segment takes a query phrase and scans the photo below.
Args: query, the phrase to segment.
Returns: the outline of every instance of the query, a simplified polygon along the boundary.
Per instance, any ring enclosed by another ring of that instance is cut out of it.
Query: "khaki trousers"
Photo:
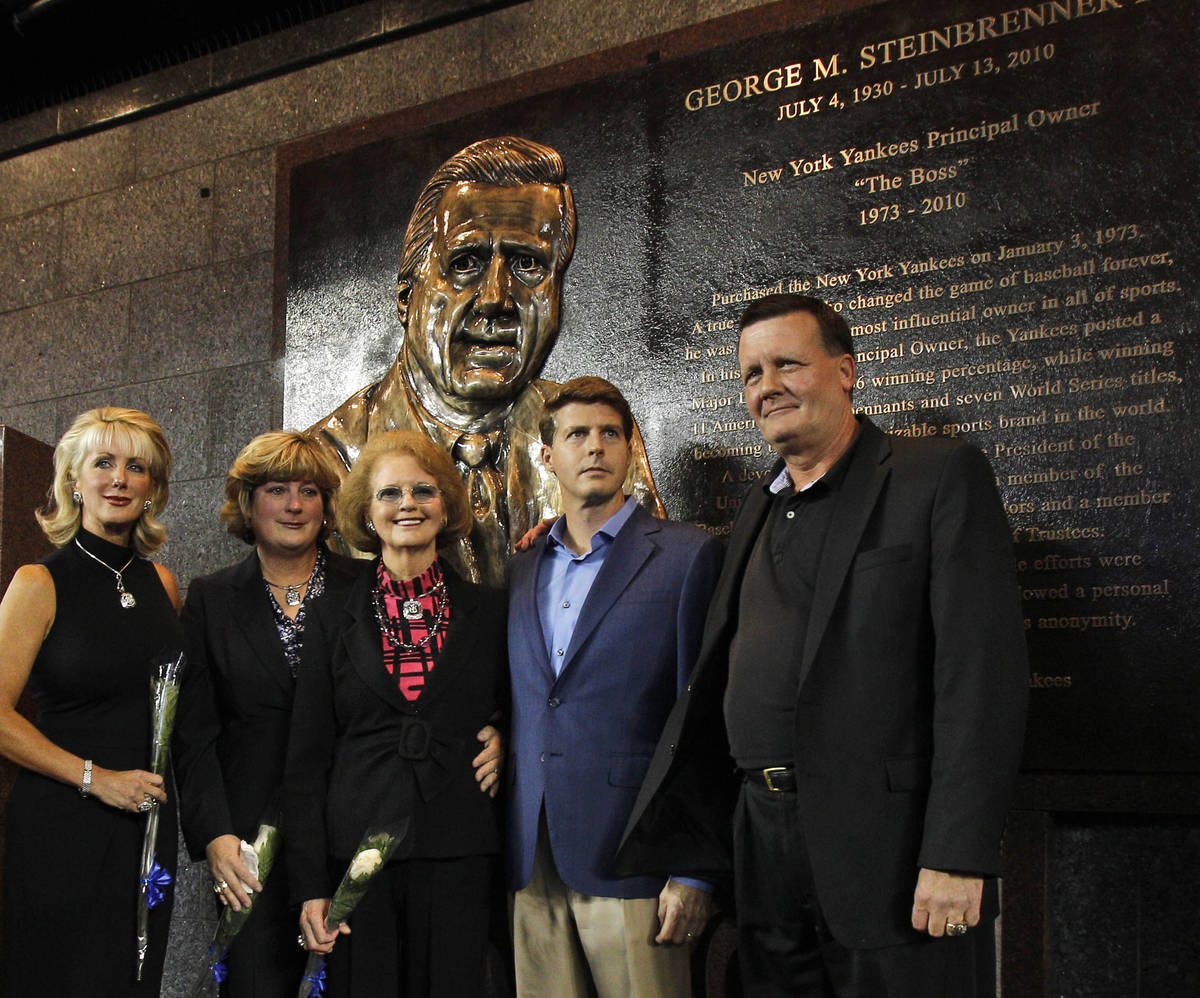
[[[653,941],[658,931],[658,898],[625,899],[590,896],[571,889],[562,880],[555,866],[543,821],[540,827],[531,882],[513,895],[513,925],[517,998],[690,998],[690,947],[656,945]]]

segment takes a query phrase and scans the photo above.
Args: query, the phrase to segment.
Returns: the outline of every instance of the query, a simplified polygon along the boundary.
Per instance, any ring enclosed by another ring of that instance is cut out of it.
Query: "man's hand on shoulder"
[[[916,886],[911,920],[914,929],[937,939],[946,934],[947,924],[964,924],[973,929],[980,922],[983,879],[975,876],[921,868]]]
[[[691,942],[700,935],[715,909],[710,893],[701,889],[669,879],[659,895],[658,916],[661,930],[655,938],[655,943],[680,945]]]
[[[547,533],[557,517],[551,517],[537,523],[524,533],[515,543],[514,548],[515,552],[522,552],[530,549],[539,537]]]

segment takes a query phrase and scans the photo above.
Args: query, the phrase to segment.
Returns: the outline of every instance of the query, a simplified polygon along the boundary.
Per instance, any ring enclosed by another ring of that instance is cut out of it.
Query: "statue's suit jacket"
[[[556,383],[537,379],[519,393],[502,422],[500,435],[507,458],[503,461],[504,507],[508,537],[496,537],[477,521],[470,536],[442,555],[464,578],[499,586],[512,543],[541,521],[558,513],[560,505],[558,482],[542,463],[539,425],[544,399],[559,387]],[[369,437],[392,430],[420,431],[451,448],[455,432],[443,426],[431,433],[430,418],[420,412],[405,383],[403,354],[380,382],[367,386],[310,428],[335,459],[340,468],[348,471]],[[634,458],[624,487],[642,505],[657,516],[666,515],[657,495],[641,435],[635,425],[632,440]]]
[[[721,562],[721,544],[694,526],[655,519],[639,507],[617,534],[587,598],[557,677],[552,670],[542,630],[536,588],[545,538],[511,560],[507,572],[510,593],[509,646],[513,714],[508,781],[508,855],[511,889],[522,889],[530,880],[541,812],[544,807],[553,858],[567,886],[593,896],[629,898],[658,896],[664,877],[617,878],[612,869],[613,856],[664,723],[696,660],[708,604]],[[677,866],[668,873],[685,874],[689,871]]]
[[[886,435],[864,419],[821,556],[804,644],[780,651],[798,656],[800,671],[793,738],[800,810],[819,901],[835,939],[848,947],[878,947],[914,940],[909,917],[919,867],[992,876],[999,874],[1002,829],[1021,753],[1027,697],[1028,665],[1009,530],[990,467],[978,449],[953,439],[916,440]],[[781,466],[749,491],[735,522],[726,563],[712,603],[697,670],[667,725],[623,840],[619,868],[644,872],[680,862],[717,877],[729,864],[727,826],[738,783],[731,773],[722,712],[730,640],[736,630],[741,579],[771,502],[764,488]],[[995,883],[987,881],[984,916],[996,914]],[[662,842],[673,844],[670,857],[662,855]]]

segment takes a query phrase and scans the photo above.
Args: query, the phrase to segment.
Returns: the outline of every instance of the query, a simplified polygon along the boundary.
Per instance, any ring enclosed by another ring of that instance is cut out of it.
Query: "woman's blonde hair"
[[[345,541],[358,550],[377,553],[382,549],[378,536],[366,529],[367,511],[372,495],[371,480],[376,466],[382,458],[392,455],[409,455],[431,476],[441,493],[447,521],[437,535],[438,546],[443,547],[468,535],[474,522],[463,481],[449,454],[422,433],[411,431],[392,431],[371,437],[360,453],[342,487],[336,503],[336,518],[338,529]]]
[[[320,491],[325,519],[318,538],[323,541],[329,534],[328,519],[334,494],[338,487],[340,478],[336,465],[313,436],[300,432],[279,430],[260,434],[250,441],[237,456],[228,472],[225,485],[226,499],[220,511],[220,518],[226,525],[229,533],[250,544],[255,543],[252,521],[252,500],[254,489],[267,482],[289,482],[312,481]]]
[[[54,452],[54,479],[44,508],[35,514],[39,524],[50,541],[60,547],[70,541],[80,529],[83,509],[73,498],[78,474],[86,455],[115,445],[146,460],[150,480],[149,509],[142,511],[132,530],[132,545],[139,555],[148,556],[161,546],[167,535],[166,527],[157,518],[167,504],[172,461],[170,449],[160,425],[143,411],[118,407],[101,407],[86,412],[77,417],[58,443]]]

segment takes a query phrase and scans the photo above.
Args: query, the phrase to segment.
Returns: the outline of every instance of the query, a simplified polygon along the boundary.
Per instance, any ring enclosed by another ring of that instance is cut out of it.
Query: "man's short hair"
[[[812,315],[816,320],[821,333],[822,344],[828,355],[836,357],[846,354],[855,355],[853,339],[846,321],[826,302],[818,298],[799,294],[778,293],[765,296],[751,303],[743,312],[740,320],[739,331],[759,322],[791,314],[804,313]]]
[[[563,213],[561,237],[554,266],[561,272],[569,262],[574,250],[576,217],[571,189],[565,181],[565,169],[561,155],[554,149],[520,137],[504,136],[480,140],[455,153],[434,172],[416,201],[404,237],[398,274],[398,291],[401,301],[406,300],[415,273],[426,257],[432,243],[437,205],[446,189],[455,183],[470,182],[510,187],[532,184],[556,185],[563,194]]]
[[[548,446],[552,445],[556,428],[556,414],[565,406],[572,403],[607,405],[620,415],[626,442],[631,441],[633,429],[633,416],[628,402],[616,386],[601,377],[585,376],[572,379],[564,383],[545,400],[539,424],[539,431],[542,442]]]

